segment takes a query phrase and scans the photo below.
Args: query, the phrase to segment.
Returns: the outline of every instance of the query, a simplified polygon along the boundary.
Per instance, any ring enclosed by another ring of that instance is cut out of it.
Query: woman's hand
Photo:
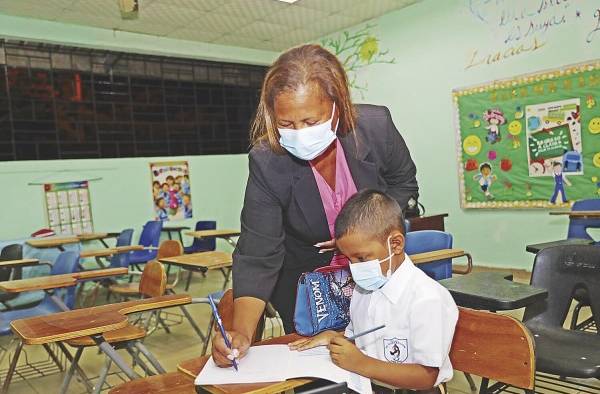
[[[353,372],[358,373],[359,367],[363,365],[363,359],[366,357],[354,343],[349,341],[344,336],[337,336],[332,339],[328,347],[330,351],[331,358],[334,364],[346,370]]]
[[[250,340],[244,335],[235,331],[228,331],[226,334],[233,348],[229,349],[226,345],[224,340],[220,332],[215,333],[212,340],[212,356],[215,363],[220,367],[228,367],[232,365],[232,361],[234,358],[239,359],[243,358],[247,353],[250,346]]]
[[[333,338],[338,336],[342,336],[342,334],[335,331],[325,331],[320,333],[313,337],[308,338],[304,338],[290,343],[288,345],[291,350],[296,350],[301,351],[305,350],[319,346],[328,346]]]
[[[318,253],[324,253],[333,251],[337,250],[336,244],[336,240],[334,239],[330,239],[332,240],[317,243],[314,246],[320,249]]]

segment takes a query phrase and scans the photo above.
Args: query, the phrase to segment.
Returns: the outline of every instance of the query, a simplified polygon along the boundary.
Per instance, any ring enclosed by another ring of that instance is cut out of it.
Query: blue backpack
[[[304,273],[300,276],[298,283],[294,317],[295,332],[303,336],[312,336],[327,330],[340,330],[345,328],[350,322],[349,310],[352,293],[355,285],[348,268],[344,267],[327,266],[312,272]]]

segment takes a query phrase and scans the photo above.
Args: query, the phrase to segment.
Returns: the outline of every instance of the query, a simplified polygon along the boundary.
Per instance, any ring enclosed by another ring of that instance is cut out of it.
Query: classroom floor
[[[171,334],[167,334],[161,329],[156,331],[146,338],[145,344],[160,361],[167,371],[176,371],[178,362],[199,356],[202,348],[201,342],[186,320],[181,323],[171,327]],[[63,378],[61,373],[54,373],[48,376],[32,378],[25,380],[14,380],[10,387],[10,393],[57,393]],[[199,274],[195,274],[189,292],[192,296],[201,297],[211,292],[220,290],[223,282],[223,278],[220,272],[210,272],[205,279]],[[96,376],[104,364],[104,356],[98,354],[96,348],[85,349],[80,365],[90,377]],[[471,394],[467,381],[462,373],[455,373],[454,378],[448,385],[449,393]],[[210,315],[209,308],[205,305],[193,305],[188,307],[201,328],[205,331]],[[47,355],[41,346],[26,346],[24,349],[30,362],[42,361],[47,359]],[[283,334],[279,325],[268,322],[265,329],[265,336],[277,336]],[[74,378],[71,383],[68,393],[85,393],[85,387]],[[529,273],[522,271],[514,271],[515,281],[529,283]],[[4,378],[8,364],[8,356],[0,364],[1,373],[0,380]],[[109,376],[109,384],[117,384],[121,381],[117,375]],[[6,347],[10,343],[10,338],[1,338],[0,345]],[[522,310],[510,312],[514,316],[520,318],[522,314]],[[563,389],[567,393],[580,393],[580,391],[572,389]],[[184,292],[183,283],[179,283],[177,292]],[[538,390],[542,393],[555,393],[557,390]],[[129,356],[122,350],[125,359],[129,361]],[[178,316],[172,315],[173,320],[178,320]],[[475,381],[478,385],[480,380],[474,376]],[[171,312],[177,313],[178,309],[172,309]],[[22,355],[21,362],[26,358]]]

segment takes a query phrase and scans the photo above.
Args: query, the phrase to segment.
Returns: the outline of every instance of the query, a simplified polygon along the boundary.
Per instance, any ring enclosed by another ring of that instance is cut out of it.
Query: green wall
[[[219,227],[239,228],[239,217],[247,176],[247,156],[243,154],[206,156],[153,158],[33,161],[0,162],[0,182],[3,186],[3,200],[8,203],[0,205],[0,240],[25,237],[37,229],[47,226],[44,204],[42,186],[27,186],[31,182],[55,182],[97,178],[103,178],[90,184],[93,219],[96,231],[118,231],[129,226],[139,230],[142,224],[154,217],[148,162],[186,159],[190,164],[194,219],[172,223],[193,226],[194,220],[207,219],[217,220]],[[268,64],[277,56],[274,52],[206,44],[121,32],[0,15],[0,38],[12,38],[114,50],[254,64]],[[219,245],[226,250],[231,250],[228,246]]]
[[[406,140],[417,166],[422,202],[430,213],[448,212],[447,229],[454,234],[455,246],[471,251],[477,264],[493,266],[532,269],[533,255],[525,252],[525,244],[562,239],[566,237],[568,219],[564,217],[550,217],[547,210],[461,210],[459,203],[454,117],[451,93],[452,89],[560,66],[600,58],[600,31],[592,35],[592,43],[585,40],[597,24],[593,14],[598,5],[596,0],[585,0],[556,7],[541,1],[506,1],[426,0],[408,8],[385,15],[374,21],[378,26],[374,29],[380,48],[390,49],[390,56],[396,57],[396,64],[372,64],[359,73],[358,80],[369,84],[363,98],[358,93],[356,101],[385,105],[390,108],[396,125]],[[524,48],[532,46],[534,37],[544,44],[541,48],[510,57],[489,65],[481,65],[467,68],[474,49],[480,53],[501,51],[501,55],[513,53],[508,48],[524,42]],[[505,44],[504,39],[519,26],[524,35],[529,28],[532,21],[537,29],[537,34],[530,34],[515,44]],[[519,3],[530,16],[517,22],[509,17],[522,15]],[[498,26],[503,10],[508,18],[505,25]],[[545,28],[544,21],[549,21],[551,26]],[[544,3],[546,8],[538,9]],[[485,22],[475,15],[481,15]]]

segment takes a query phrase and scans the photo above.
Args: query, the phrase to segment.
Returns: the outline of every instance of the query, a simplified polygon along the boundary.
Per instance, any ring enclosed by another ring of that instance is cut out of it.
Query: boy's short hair
[[[359,232],[367,236],[377,238],[385,242],[390,233],[394,230],[398,230],[405,234],[404,218],[402,210],[397,201],[385,193],[371,189],[367,189],[359,192],[350,198],[339,213],[335,222],[335,238],[339,239],[351,232]]]

